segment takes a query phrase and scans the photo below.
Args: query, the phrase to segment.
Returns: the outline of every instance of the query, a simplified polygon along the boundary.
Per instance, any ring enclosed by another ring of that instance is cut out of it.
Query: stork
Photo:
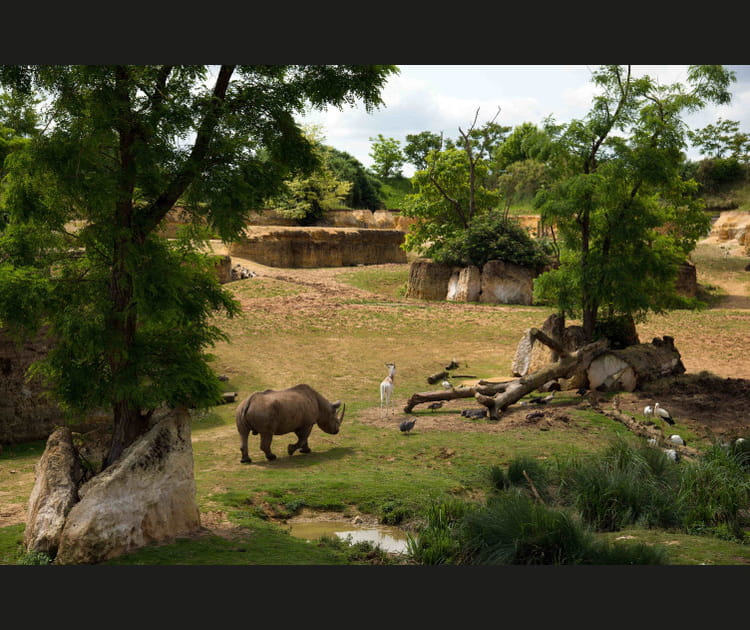
[[[686,441],[680,435],[676,434],[671,434],[668,439],[671,443],[683,446],[686,446]]]
[[[665,409],[660,406],[660,403],[656,402],[654,406],[653,411],[654,416],[658,417],[670,425],[674,425],[675,423],[669,412]]]

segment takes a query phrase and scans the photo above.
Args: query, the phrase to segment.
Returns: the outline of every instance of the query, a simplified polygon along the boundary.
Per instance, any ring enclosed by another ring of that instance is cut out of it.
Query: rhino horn
[[[331,404],[336,420],[336,426],[339,427],[343,421],[345,412],[345,404],[342,405],[341,401],[337,401]],[[341,408],[340,414],[336,414],[336,412],[340,406]]]

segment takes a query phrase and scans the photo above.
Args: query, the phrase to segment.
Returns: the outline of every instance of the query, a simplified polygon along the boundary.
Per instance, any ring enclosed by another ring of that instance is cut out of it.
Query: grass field
[[[227,375],[226,390],[238,392],[238,401],[256,390],[308,383],[329,399],[346,402],[346,417],[340,433],[332,436],[315,427],[310,438],[311,454],[286,455],[290,436],[275,437],[273,447],[280,458],[266,462],[255,438],[250,439],[251,464],[241,464],[233,403],[194,413],[192,428],[197,499],[206,532],[203,536],[139,550],[107,564],[212,565],[335,565],[409,562],[362,546],[350,547],[328,538],[313,544],[291,537],[284,522],[302,510],[336,512],[347,518],[361,514],[413,532],[428,507],[445,500],[481,501],[493,487],[489,469],[522,455],[545,461],[598,451],[628,432],[622,425],[578,405],[574,393],[562,393],[556,402],[571,418],[567,426],[512,425],[457,418],[460,407],[476,406],[470,399],[434,412],[417,407],[411,415],[419,420],[408,436],[397,430],[405,401],[412,393],[432,389],[425,378],[456,358],[464,376],[489,379],[511,378],[511,365],[518,341],[527,328],[540,325],[552,310],[543,307],[421,302],[404,298],[408,264],[327,270],[284,270],[285,281],[274,276],[279,272],[265,267],[259,276],[227,285],[242,304],[243,316],[222,323],[231,339],[215,347],[213,365],[217,373]],[[711,278],[718,301],[704,311],[678,311],[650,319],[638,328],[642,338],[673,334],[689,373],[706,369],[723,377],[750,378],[747,350],[750,310],[740,302],[723,309],[721,297],[750,295],[740,259],[721,257],[717,250],[703,249],[695,253],[700,278]],[[0,528],[0,564],[22,563],[23,509],[33,485],[33,467],[45,445],[40,442],[6,447],[0,456],[0,500],[6,513],[16,514],[15,522]],[[665,546],[671,564],[750,564],[750,546],[733,541],[657,530],[634,529],[605,536]],[[382,420],[378,384],[386,374],[385,362],[396,362],[396,415]],[[454,426],[459,419],[463,430],[444,430],[440,424]]]

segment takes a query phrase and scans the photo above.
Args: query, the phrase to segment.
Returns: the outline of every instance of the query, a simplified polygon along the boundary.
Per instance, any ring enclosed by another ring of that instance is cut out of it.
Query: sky
[[[302,123],[319,125],[326,144],[354,156],[366,167],[372,167],[372,140],[379,135],[398,140],[402,149],[406,143],[406,135],[429,131],[451,138],[459,137],[459,127],[465,131],[470,127],[478,110],[477,127],[489,121],[498,114],[495,122],[501,125],[514,127],[525,122],[541,125],[543,119],[551,115],[558,124],[584,117],[590,109],[595,88],[591,81],[591,72],[598,66],[572,65],[399,65],[400,74],[391,76],[381,93],[384,104],[369,114],[362,105],[311,113],[301,119]],[[738,79],[732,85],[733,98],[729,105],[711,107],[686,117],[685,121],[691,129],[698,129],[721,119],[740,122],[740,132],[750,133],[750,65],[740,66],[728,65]],[[688,66],[671,65],[633,66],[636,75],[647,74],[665,84],[686,80]],[[702,155],[690,146],[687,151],[688,159],[699,160]],[[402,173],[409,178],[413,173],[413,167],[405,163]]]

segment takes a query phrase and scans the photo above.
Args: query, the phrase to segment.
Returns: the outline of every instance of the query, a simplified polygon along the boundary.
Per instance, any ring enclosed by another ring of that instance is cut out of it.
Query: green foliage
[[[465,151],[453,147],[437,153],[432,153],[427,157],[428,169],[416,172],[412,178],[412,185],[416,192],[405,198],[402,213],[417,220],[406,235],[405,248],[431,256],[434,247],[438,247],[445,239],[459,234],[469,226],[475,215],[496,207],[499,202],[499,194],[484,187],[479,183],[489,174],[489,165],[482,160],[474,165],[474,184],[470,177],[470,165]]]
[[[428,131],[424,131],[417,134],[406,134],[406,144],[403,151],[406,161],[415,166],[416,170],[423,170],[427,168],[426,156],[432,151],[440,151],[443,145],[442,136]]]
[[[404,207],[407,196],[413,193],[413,186],[411,180],[402,176],[391,177],[379,180],[379,188],[383,206],[384,208],[394,210],[399,210]]]
[[[201,224],[227,242],[239,237],[249,214],[282,188],[283,182],[314,173],[321,160],[293,117],[313,107],[319,109],[362,101],[368,111],[382,103],[378,93],[395,67],[389,66],[130,66],[0,66],[0,84],[29,107],[42,99],[55,118],[43,133],[33,133],[20,151],[13,151],[0,201],[7,224],[0,240],[0,294],[7,299],[0,308],[0,325],[31,329],[46,324],[57,347],[37,370],[46,376],[63,403],[76,408],[110,405],[115,413],[115,438],[110,460],[132,441],[149,410],[162,403],[212,405],[221,391],[209,365],[208,347],[226,338],[213,322],[215,314],[235,315],[239,310],[230,293],[220,286],[210,260],[195,253],[198,231],[169,246],[156,235],[156,229],[178,201],[193,223]],[[312,186],[299,185],[296,200],[308,214]],[[336,192],[322,185],[318,191],[324,200]],[[21,282],[28,280],[29,292],[21,296]],[[83,227],[69,230],[72,221]]]
[[[535,288],[536,299],[557,304],[561,312],[582,318],[587,338],[591,338],[600,309],[613,315],[630,314],[637,322],[648,312],[662,312],[674,302],[676,268],[710,227],[708,217],[702,212],[703,202],[697,198],[697,182],[681,178],[685,137],[680,115],[704,107],[709,100],[719,102],[730,98],[726,88],[732,76],[718,66],[690,68],[691,92],[681,85],[661,86],[649,77],[633,78],[628,67],[604,66],[591,76],[600,91],[585,119],[570,122],[555,138],[553,150],[555,181],[537,194],[536,203],[546,224],[556,225],[563,248],[559,268],[548,272]]]
[[[739,131],[739,122],[726,120],[719,118],[715,124],[710,124],[696,131],[688,130],[687,134],[692,144],[700,149],[701,155],[721,160],[725,158],[733,158],[733,161],[747,164],[750,160],[750,136]]]
[[[346,207],[354,209],[362,209],[377,210],[385,207],[381,190],[382,185],[380,181],[366,170],[364,166],[355,158],[346,152],[340,151],[332,147],[326,146],[327,158],[327,163],[333,174],[337,179],[351,184],[349,191],[343,199],[343,203]]]
[[[319,129],[310,126],[304,133],[311,145],[311,150],[317,166],[313,172],[295,177],[283,183],[283,188],[266,202],[265,206],[276,209],[284,217],[294,219],[301,225],[311,225],[323,217],[326,211],[343,206],[344,199],[350,194],[354,183],[339,179],[335,176],[330,164],[331,153],[322,144],[322,136]]]
[[[734,186],[746,179],[747,175],[747,168],[741,164],[736,157],[732,157],[722,158],[719,157],[701,160],[696,166],[694,176],[696,180],[701,186],[702,190],[709,194],[715,194],[726,190],[730,187]]]
[[[382,134],[378,134],[376,138],[370,138],[371,144],[370,156],[373,160],[373,171],[381,179],[392,177],[400,176],[404,160],[399,141],[393,138],[385,138]]]
[[[501,211],[491,211],[477,216],[466,230],[458,232],[433,245],[428,250],[431,256],[436,262],[461,266],[474,265],[480,267],[491,260],[499,260],[534,269],[539,270],[549,263],[550,259],[542,244],[531,237],[527,231],[511,218],[507,220]]]

